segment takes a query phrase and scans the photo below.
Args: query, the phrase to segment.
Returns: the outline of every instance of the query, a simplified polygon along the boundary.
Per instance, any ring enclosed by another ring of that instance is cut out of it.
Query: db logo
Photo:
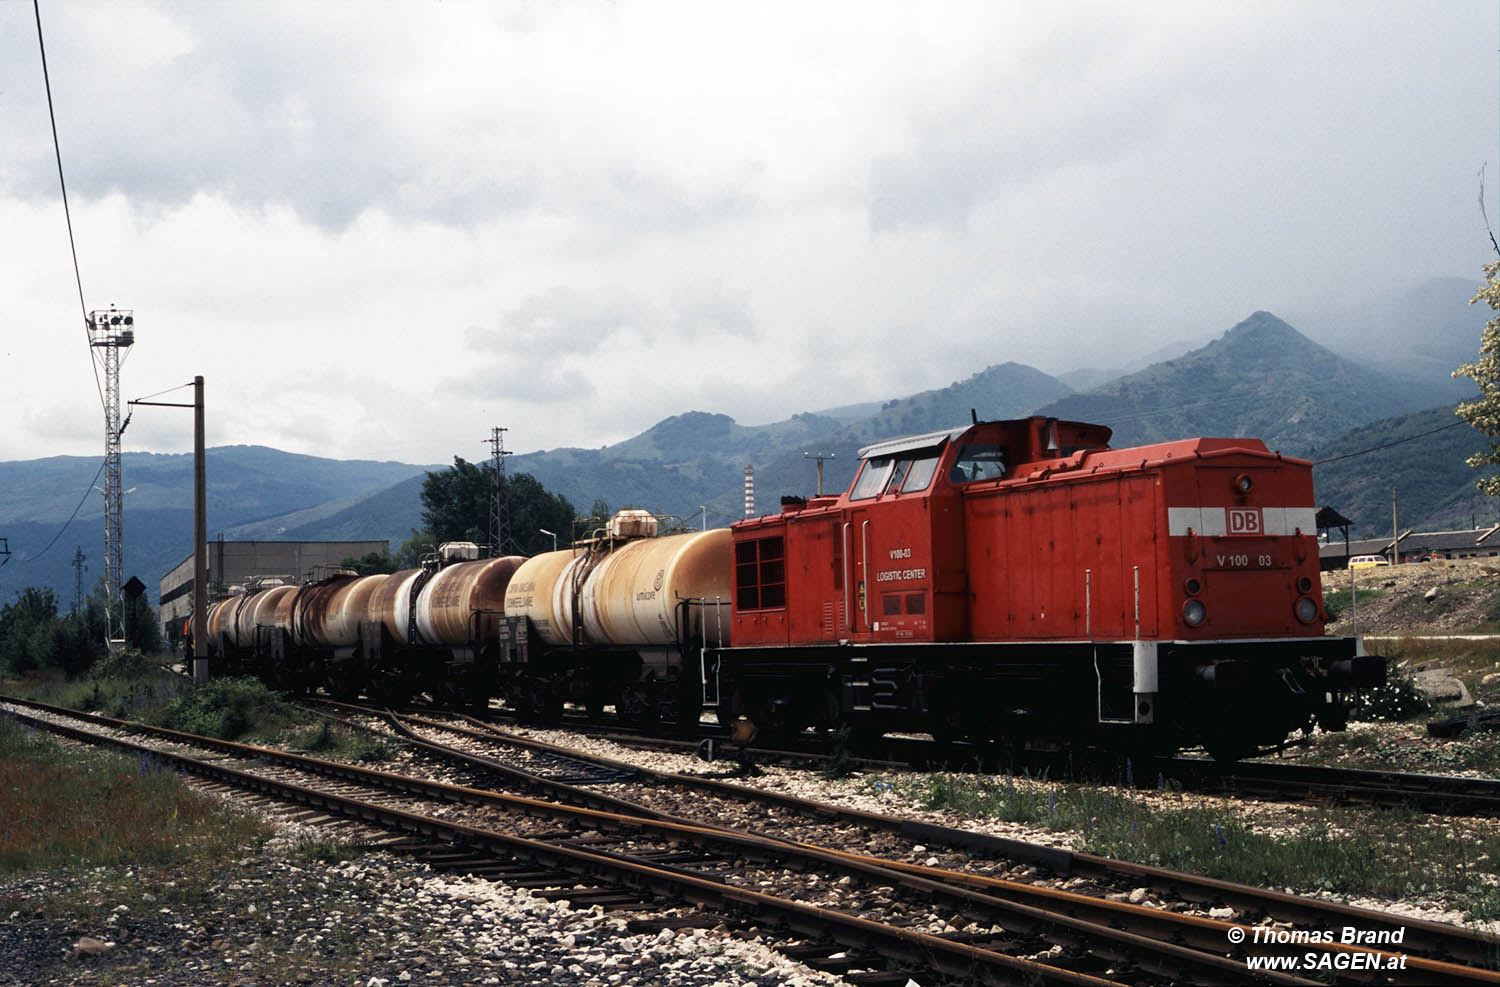
[[[1227,526],[1229,535],[1259,535],[1263,533],[1261,508],[1251,507],[1249,508],[1227,508]]]

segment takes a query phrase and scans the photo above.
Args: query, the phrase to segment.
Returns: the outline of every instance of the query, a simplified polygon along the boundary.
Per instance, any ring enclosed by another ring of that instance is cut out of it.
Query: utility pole
[[[0,566],[5,565],[10,559],[11,553],[8,547],[8,540],[0,536]]]
[[[1397,488],[1393,485],[1392,494],[1393,530],[1392,565],[1400,565],[1399,533],[1399,529],[1397,505]]]
[[[129,349],[134,343],[133,310],[120,310],[112,306],[106,310],[96,310],[88,314],[88,328],[91,349],[103,372],[105,424],[105,509],[106,541],[105,545],[106,643],[112,650],[124,642],[123,561],[123,491],[120,441],[124,428],[120,416],[119,375],[122,351]]]
[[[491,447],[492,485],[489,514],[489,533],[492,554],[496,557],[504,555],[510,542],[507,498],[505,494],[505,457],[512,453],[504,449],[504,434],[508,429],[496,426],[492,428],[491,435],[487,442]]]
[[[208,605],[207,576],[206,499],[204,379],[200,374],[194,377],[194,592],[192,613],[193,649],[193,679],[200,683],[208,680],[210,672],[207,645],[207,611]]]
[[[824,460],[836,458],[836,453],[815,452],[804,452],[804,459],[816,458],[817,470],[817,496],[823,496]]]
[[[74,613],[80,610],[82,603],[82,574],[87,571],[87,567],[84,563],[86,558],[80,546],[76,546],[75,555],[71,563],[75,569],[75,590],[72,608]]]
[[[208,681],[210,677],[207,643],[207,613],[208,603],[206,515],[206,469],[204,391],[204,378],[199,374],[193,379],[194,397],[192,404],[147,401],[143,400],[131,401],[131,405],[191,408],[194,413],[194,524],[193,543],[194,577],[192,604],[192,633],[193,641],[192,672],[194,680],[200,684]]]

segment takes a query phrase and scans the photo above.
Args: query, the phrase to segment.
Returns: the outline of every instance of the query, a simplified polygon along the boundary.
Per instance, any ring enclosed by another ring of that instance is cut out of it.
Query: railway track
[[[881,951],[917,968],[951,977],[977,976],[982,982],[1084,983],[1094,974],[1125,982],[1154,982],[1166,978],[1208,983],[1241,983],[1248,977],[1243,956],[1229,947],[1235,929],[1252,936],[1255,927],[1170,912],[978,874],[950,871],[697,822],[544,802],[173,733],[63,710],[49,710],[48,719],[87,720],[89,737],[69,726],[74,736],[98,743],[97,728],[130,729],[176,744],[207,746],[220,755],[301,773],[302,782],[213,763],[175,751],[155,751],[187,770],[211,773],[223,783],[255,786],[307,804],[320,813],[335,813],[417,836],[432,855],[431,841],[448,844],[450,861],[527,881],[555,882],[570,874],[566,896],[575,901],[579,876],[600,884],[584,900],[612,907],[638,907],[641,892],[775,923],[818,942],[799,941],[787,947],[859,972],[858,950]],[[1403,927],[1407,970],[1389,972],[1391,982],[1500,982],[1494,973],[1476,967],[1495,955],[1496,942],[1432,923],[1419,923],[1191,878],[1220,900],[1257,901],[1284,921],[1338,923],[1368,930]],[[1133,882],[1178,881],[1186,876],[1052,850],[1054,867],[1127,874]],[[482,815],[483,826],[443,819],[389,802],[418,796],[504,814],[504,821]],[[1396,954],[1335,944],[1322,948],[1352,964],[1382,963]],[[968,840],[975,851],[1015,850],[928,826],[916,834],[931,842]],[[604,781],[588,776],[579,786],[546,780],[593,800],[598,785],[639,784],[635,779]],[[543,751],[604,770],[615,766],[551,750]],[[306,784],[308,773],[335,780],[338,791]],[[543,830],[515,836],[520,817]],[[848,907],[861,896],[869,918]],[[1304,982],[1282,975],[1265,975],[1269,982]],[[870,826],[872,813],[858,813],[860,825]],[[903,821],[876,817],[887,829]],[[481,756],[455,751],[459,761]],[[538,782],[544,772],[522,772]],[[651,779],[664,785],[678,776]],[[138,748],[136,740],[113,740]]]
[[[1222,766],[1202,759],[1174,758],[1160,761],[1168,776],[1184,780],[1199,790],[1219,790],[1257,797],[1315,799],[1347,803],[1387,806],[1407,806],[1435,813],[1470,815],[1500,816],[1500,780],[1384,770],[1340,768],[1272,762],[1248,761]]]
[[[1500,817],[1500,780],[1391,770],[1346,768],[1253,760],[1222,764],[1198,757],[1175,756],[1144,759],[1129,771],[1139,783],[1154,784],[1157,778],[1176,780],[1193,790],[1276,800],[1315,800],[1341,804],[1411,808],[1436,814]],[[994,752],[967,746],[943,745],[931,740],[909,737],[883,737],[874,742],[871,756],[852,755],[850,764],[868,770],[930,768],[936,766],[956,766],[981,771],[1002,769]],[[578,720],[564,725],[587,736],[631,746],[690,754],[702,750],[704,740],[713,740],[717,753],[733,755],[740,749],[727,741],[727,732],[705,726],[700,739],[656,737]],[[750,759],[766,763],[821,764],[829,761],[829,738],[804,735],[775,741],[776,746],[756,747]],[[1114,783],[1126,778],[1127,770],[1118,760],[1068,761],[1044,752],[1032,766],[1055,776],[1077,766],[1085,781],[1109,775]]]

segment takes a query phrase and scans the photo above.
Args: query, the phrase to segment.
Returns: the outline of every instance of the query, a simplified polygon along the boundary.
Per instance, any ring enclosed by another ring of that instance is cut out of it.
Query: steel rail
[[[216,781],[394,829],[477,849],[500,856],[525,860],[611,882],[621,882],[668,896],[768,917],[801,935],[829,936],[849,947],[874,947],[883,955],[952,976],[976,978],[991,985],[1032,983],[1108,987],[1116,982],[1002,954],[903,927],[891,926],[839,912],[781,898],[625,858],[460,824],[272,779],[129,741],[16,713],[39,726],[92,744],[102,742],[155,757]],[[731,834],[704,828],[703,833],[720,839]],[[268,751],[251,745],[237,745],[259,755]],[[182,740],[191,736],[168,730]],[[212,747],[233,742],[217,741]]]
[[[746,833],[679,817],[657,818],[649,823],[655,828],[719,839],[765,850],[794,848],[822,864],[841,866],[828,858],[839,858],[867,879],[901,883],[936,900],[964,888],[982,892],[982,897],[957,896],[950,904],[989,912],[996,923],[1012,931],[1033,934],[1060,915],[1086,918],[1097,928],[1073,927],[1071,933],[1099,936],[1104,922],[1130,929],[1149,929],[1158,939],[1169,938],[1220,959],[1233,929],[1241,929],[1249,946],[1254,947],[1254,927],[1092,897],[1025,883],[839,851],[759,833]],[[647,821],[634,814],[562,807],[550,803],[419,780],[259,747],[147,728],[153,732],[242,754],[263,757],[341,777],[452,800],[503,804],[536,814],[541,808],[553,814],[591,815],[595,824],[646,826]],[[1500,983],[1500,974],[1420,956],[1408,956],[1408,968],[1423,977],[1421,983]],[[1359,929],[1411,927],[1420,923],[1393,920],[1388,915],[1276,894],[1288,904],[1313,907],[1308,916],[1326,921],[1331,916],[1350,921]],[[1137,877],[1170,875],[1174,891],[1180,881],[1210,882],[1220,898],[1232,898],[1234,892],[1253,891],[1256,903],[1264,908],[1266,891],[1074,853],[1071,857],[1091,869],[1102,867],[1132,869]],[[1310,949],[1328,952],[1369,953],[1390,960],[1391,952],[1335,942],[1304,944]],[[1230,971],[1241,978],[1247,973],[1241,961],[1228,968],[1214,963],[1199,964],[1196,980],[1214,980]],[[1009,850],[1014,842],[964,833],[985,851]],[[139,725],[52,707],[51,712],[130,728]],[[943,828],[906,826],[900,827],[910,835],[932,842]],[[1477,962],[1493,961],[1498,945],[1493,941],[1479,940]],[[1049,940],[1068,939],[1069,928],[1053,925]],[[1279,950],[1241,947],[1237,955],[1274,954]],[[1133,948],[1149,952],[1154,943],[1150,938],[1129,941]],[[638,769],[673,783],[689,777]],[[1172,961],[1190,966],[1194,956],[1168,954]],[[569,750],[526,738],[520,738],[548,750]],[[1154,972],[1169,973],[1175,968],[1155,963]],[[900,822],[889,817],[860,813],[888,823]],[[907,881],[892,880],[892,870],[909,876]],[[755,794],[755,790],[729,786],[740,793]],[[1452,928],[1429,922],[1442,934]],[[1440,955],[1450,955],[1443,946],[1434,945]],[[476,757],[463,752],[450,752],[466,759]],[[825,811],[830,808],[820,803],[806,803]],[[1130,954],[1115,954],[1112,959],[1125,959]],[[451,726],[428,721],[447,730]]]
[[[471,717],[460,717],[483,728],[483,733],[467,732],[454,725],[413,717],[405,718],[481,739],[490,734],[505,742],[543,752],[586,756],[608,766],[632,766],[640,775],[667,784],[682,785],[745,801],[767,802],[818,818],[846,820],[888,831],[919,842],[973,850],[1046,868],[1058,874],[1078,874],[1180,894],[1192,900],[1236,905],[1243,910],[1264,911],[1304,929],[1352,928],[1403,935],[1407,951],[1443,962],[1450,961],[1476,968],[1493,967],[1500,958],[1500,940],[1444,923],[1404,917],[1360,907],[1298,896],[1173,870],[922,823],[863,810],[841,807],[718,780],[662,771],[573,750],[533,738],[522,737]],[[701,825],[699,821],[646,809],[660,818]],[[464,752],[452,752],[459,757],[476,757]],[[1223,923],[1224,935],[1235,923]],[[1016,881],[1016,888],[1034,887]]]
[[[799,863],[814,864],[852,874],[871,884],[901,887],[939,905],[986,919],[1011,934],[1030,936],[1173,979],[1187,975],[1194,983],[1233,984],[1244,981],[1247,972],[1243,960],[1224,956],[1226,940],[1222,933],[1205,948],[1201,942],[1189,948],[1164,939],[1180,935],[1184,925],[1170,913],[1158,913],[1166,931],[1158,939],[1048,909],[1046,896],[1031,895],[1039,904],[1028,904],[991,895],[980,889],[935,879],[950,874],[933,868],[891,868],[883,859],[716,827],[654,820],[473,789],[367,769],[244,744],[151,727],[151,733],[173,741],[196,744],[243,757],[269,757],[276,762],[321,774],[445,800],[494,805],[583,822],[590,827],[653,830],[671,837],[711,842],[769,857],[795,857]],[[85,740],[103,739],[131,749],[146,749],[134,744],[28,717],[33,722]],[[1305,984],[1311,982],[1284,974],[1268,973],[1255,979],[1278,984]],[[158,751],[155,755],[195,763],[195,759]],[[630,858],[595,851],[614,860]],[[676,870],[676,874],[701,879],[696,875]],[[429,838],[441,835],[424,830]]]
[[[1219,765],[1196,758],[1157,759],[1177,778],[1244,791],[1335,798],[1340,800],[1399,806],[1412,806],[1444,814],[1500,815],[1500,780],[1401,771],[1253,761]]]

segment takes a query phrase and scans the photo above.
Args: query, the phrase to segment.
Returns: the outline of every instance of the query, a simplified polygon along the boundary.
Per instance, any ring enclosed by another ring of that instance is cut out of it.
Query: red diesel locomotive
[[[927,730],[940,739],[1079,741],[1145,751],[1204,745],[1215,757],[1234,758],[1280,742],[1296,728],[1342,729],[1354,690],[1384,682],[1385,660],[1364,654],[1359,638],[1324,637],[1311,464],[1270,452],[1260,440],[1198,438],[1112,451],[1107,427],[1033,416],[899,439],[865,448],[853,483],[844,495],[784,500],[782,513],[733,524],[734,576],[729,647],[702,650],[706,696],[726,720],[745,716],[764,729],[787,731],[845,723],[859,731]]]

